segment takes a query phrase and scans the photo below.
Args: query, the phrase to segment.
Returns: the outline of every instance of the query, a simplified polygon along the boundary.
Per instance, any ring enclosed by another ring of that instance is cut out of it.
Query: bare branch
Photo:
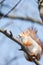
[[[23,51],[27,54],[29,58],[31,58],[33,62],[37,65],[41,65],[40,64],[36,58],[31,56],[26,49],[24,45],[22,45],[22,41],[21,41],[14,37],[13,36],[12,32],[10,32],[10,34],[5,30],[0,29],[1,34],[2,33],[12,40],[17,43],[21,46],[22,50]]]
[[[9,13],[7,13],[0,18],[6,17],[12,10],[13,10],[17,7],[22,0],[20,0],[11,8],[11,10],[7,12]]]
[[[7,16],[8,15],[4,16],[4,17],[14,19],[24,20],[33,22],[38,23],[43,25],[43,21],[42,21],[35,19],[34,19],[30,17],[25,17],[15,16],[9,15]],[[3,14],[1,15],[0,13],[0,18],[3,17]]]
[[[9,14],[11,11],[15,9],[22,0],[19,0],[16,4],[15,6],[14,4],[14,6],[5,16]]]
[[[7,15],[9,16],[5,16],[12,19],[17,19],[29,21],[41,24],[43,24],[43,21],[42,21],[35,19],[34,19],[30,17],[23,17],[17,16],[13,16]]]
[[[1,4],[6,0],[2,0],[0,3]]]

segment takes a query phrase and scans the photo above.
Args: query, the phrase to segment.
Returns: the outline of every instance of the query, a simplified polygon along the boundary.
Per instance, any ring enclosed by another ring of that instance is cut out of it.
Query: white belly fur
[[[27,37],[25,37],[23,41],[23,42],[27,39],[32,42],[32,45],[26,48],[28,49],[28,50],[36,55],[39,53],[39,55],[42,51],[42,50],[39,44],[35,41],[29,36]]]

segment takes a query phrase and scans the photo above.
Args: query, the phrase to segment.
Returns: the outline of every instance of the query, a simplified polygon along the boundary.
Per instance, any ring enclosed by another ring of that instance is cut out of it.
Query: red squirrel
[[[26,31],[19,34],[20,37],[22,42],[24,42],[22,44],[24,45],[30,54],[30,55],[34,56],[37,60],[40,60],[42,53],[42,44],[40,40],[36,35],[37,35],[37,31],[33,29],[27,29]],[[25,57],[28,61],[32,61],[30,57],[29,59],[26,53],[25,54],[24,52]]]

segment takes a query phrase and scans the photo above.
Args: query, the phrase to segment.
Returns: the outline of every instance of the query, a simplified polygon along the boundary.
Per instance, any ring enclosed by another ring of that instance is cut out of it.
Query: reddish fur
[[[25,30],[27,31],[21,33],[21,34],[24,38],[26,36],[30,36],[37,42],[38,42],[39,45],[42,46],[42,44],[39,38],[36,37],[37,33],[37,31],[29,29]]]
[[[26,36],[31,36],[41,47],[42,49],[42,44],[39,38],[36,37],[37,33],[37,31],[29,29],[25,30],[27,31],[21,33],[21,36],[25,37]],[[40,59],[41,54],[39,54],[35,57],[38,59]],[[33,61],[29,58],[27,58],[28,61]],[[28,46],[28,42],[24,45]],[[35,54],[31,55],[34,56],[35,56]],[[29,43],[30,43],[30,42],[29,41]]]

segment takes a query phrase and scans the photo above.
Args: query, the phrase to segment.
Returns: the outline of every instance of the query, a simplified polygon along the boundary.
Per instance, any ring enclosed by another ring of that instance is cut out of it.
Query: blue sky
[[[25,58],[22,51],[18,51],[18,49],[20,48],[20,46],[8,38],[7,37],[0,33],[0,65],[36,65],[33,62],[29,62]],[[43,36],[42,35],[43,35],[43,25],[41,25],[37,23],[33,23],[31,21],[17,20],[15,19],[2,18],[2,19],[0,19],[0,28],[3,28],[6,29],[9,32],[11,30],[14,36],[18,36],[20,32],[21,32],[27,29],[27,28],[32,27],[32,26],[37,29],[38,32],[37,33],[42,42],[43,42]],[[21,3],[9,15],[13,15],[13,16],[31,17],[38,20],[41,20],[41,18],[40,18],[39,10],[38,10],[38,3],[37,2],[38,2],[37,0],[31,0],[29,1],[29,0],[22,0]],[[2,8],[1,11],[3,14],[6,14],[19,0],[5,0],[4,3],[6,6],[3,6]],[[43,64],[43,55],[40,61],[41,65]],[[14,58],[14,59],[13,59]],[[13,60],[12,59],[13,59]]]

